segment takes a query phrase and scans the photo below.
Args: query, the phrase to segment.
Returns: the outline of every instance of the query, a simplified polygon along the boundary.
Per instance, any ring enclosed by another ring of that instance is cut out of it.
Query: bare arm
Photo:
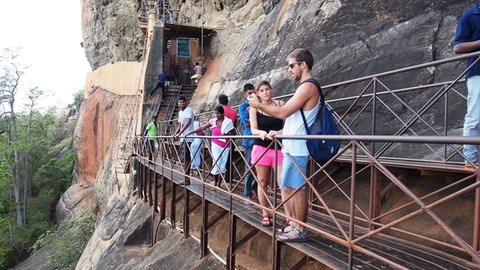
[[[177,137],[181,135],[188,127],[192,121],[192,119],[191,118],[187,118],[187,119],[184,123],[183,125],[179,125],[179,126],[176,133],[175,133],[174,137]]]
[[[284,106],[279,107],[275,106],[266,106],[254,98],[249,98],[250,106],[258,109],[273,117],[281,119],[285,119],[297,111],[301,108],[304,110],[309,110],[313,109],[316,105],[318,101],[319,95],[318,91],[313,83],[305,83],[300,85],[293,96],[286,102]]]
[[[211,127],[211,126],[210,122],[209,122],[205,123],[205,124],[201,126],[196,129],[195,129],[190,132],[186,134],[186,136],[197,133],[197,132],[202,131],[210,127]]]
[[[454,53],[459,54],[465,53],[469,53],[477,50],[480,49],[480,40],[476,40],[478,41],[464,42],[460,43],[454,46]]]
[[[250,126],[252,133],[252,135],[259,135],[262,140],[264,140],[267,133],[266,131],[260,130],[258,128],[257,114],[258,110],[255,108],[251,106],[250,106],[249,110]]]
[[[179,126],[178,124],[177,128],[174,133],[173,136],[174,137],[179,136],[176,134],[179,134],[179,130],[180,130],[181,125],[179,122]]]

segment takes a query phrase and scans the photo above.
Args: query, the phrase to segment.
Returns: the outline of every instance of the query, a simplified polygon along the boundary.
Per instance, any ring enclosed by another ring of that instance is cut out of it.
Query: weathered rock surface
[[[276,95],[292,93],[294,85],[283,70],[287,53],[298,47],[307,47],[313,52],[316,62],[313,71],[319,75],[323,85],[452,56],[452,40],[458,18],[471,4],[458,0],[422,1],[418,0],[400,1],[383,0],[367,1],[328,0],[324,1],[313,0],[295,1],[291,0],[205,1],[204,14],[199,0],[169,0],[171,7],[178,15],[178,22],[201,26],[201,17],[205,17],[205,27],[214,28],[218,30],[207,46],[207,71],[198,88],[191,103],[196,111],[211,110],[219,93],[230,95],[230,104],[238,104],[241,99],[240,90],[244,83],[267,79],[272,82]],[[98,89],[87,100],[81,111],[75,141],[77,151],[76,184],[66,193],[59,206],[59,218],[69,218],[93,206],[97,212],[96,230],[76,269],[159,269],[165,267],[169,269],[221,269],[221,264],[209,257],[200,261],[186,255],[196,254],[197,243],[191,239],[184,239],[178,234],[166,227],[162,227],[162,240],[151,248],[147,248],[151,226],[148,220],[152,209],[130,196],[131,186],[118,180],[113,171],[112,158],[109,154],[117,131],[115,124],[121,111],[123,99]],[[88,61],[94,69],[112,61],[141,61],[144,40],[140,31],[137,10],[139,1],[82,0],[84,45]],[[431,82],[442,78],[448,73],[461,71],[462,67],[453,66],[428,74]],[[426,74],[416,74],[409,82],[424,80]],[[331,97],[340,97],[346,93],[339,91],[333,91],[326,94]],[[462,114],[460,108],[453,108],[452,112]],[[401,86],[403,82],[398,80],[397,86]]]

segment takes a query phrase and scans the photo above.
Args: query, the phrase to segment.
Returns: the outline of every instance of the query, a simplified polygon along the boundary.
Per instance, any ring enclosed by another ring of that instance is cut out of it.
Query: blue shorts
[[[281,189],[290,188],[297,189],[304,183],[306,178],[302,175],[306,175],[307,167],[309,156],[292,156],[285,153],[282,166],[281,181],[281,186],[280,184]],[[295,165],[295,162],[301,170],[300,172]],[[303,190],[307,188],[307,186],[303,186]]]

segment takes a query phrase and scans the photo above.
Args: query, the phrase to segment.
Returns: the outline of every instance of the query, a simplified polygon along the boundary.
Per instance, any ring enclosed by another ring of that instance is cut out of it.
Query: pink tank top
[[[210,120],[211,128],[210,128],[212,132],[212,136],[219,136],[223,135],[221,132],[221,127],[216,125],[216,118],[214,118]],[[221,139],[216,138],[212,138],[212,142],[221,147],[224,147],[228,145],[228,140],[224,141],[219,140]]]

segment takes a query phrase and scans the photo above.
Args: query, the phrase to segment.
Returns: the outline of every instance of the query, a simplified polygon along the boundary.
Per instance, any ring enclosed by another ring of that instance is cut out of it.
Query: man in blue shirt
[[[466,83],[468,92],[467,99],[467,110],[464,121],[463,134],[465,136],[478,136],[480,132],[479,128],[480,124],[480,64],[476,64],[470,68],[471,64],[475,61],[477,57],[467,59],[467,68],[470,67],[466,73]],[[475,52],[480,50],[480,9],[478,5],[474,5],[473,8],[464,13],[460,19],[457,28],[454,41],[454,52],[458,54]],[[478,165],[478,145],[464,145],[463,152],[465,159],[465,168],[471,168]]]
[[[164,93],[165,89],[165,81],[166,81],[168,77],[166,69],[165,71],[164,69],[163,73],[160,74],[157,80],[157,83],[155,87],[149,95],[148,97],[151,98],[159,87],[163,88],[162,89],[162,93]]]
[[[253,146],[254,140],[252,139],[242,139],[242,143],[244,148],[244,153],[246,157],[247,162],[246,167],[245,186],[244,194],[249,203],[252,199],[252,195],[256,197],[257,183],[254,179],[252,173],[249,169],[251,166],[251,154]],[[245,100],[238,108],[238,112],[244,135],[252,135],[249,119],[249,104],[248,100]],[[245,99],[250,95],[255,93],[255,89],[253,85],[248,83],[243,86],[243,95]]]

